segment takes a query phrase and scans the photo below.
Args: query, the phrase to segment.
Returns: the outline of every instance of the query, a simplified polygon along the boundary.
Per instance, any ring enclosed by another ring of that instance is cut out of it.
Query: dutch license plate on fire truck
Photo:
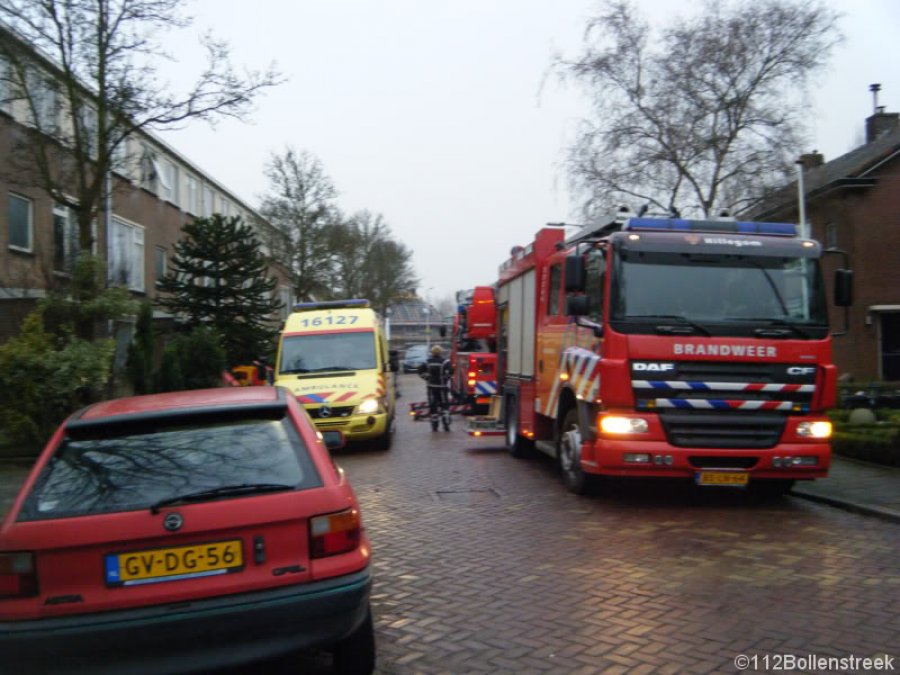
[[[749,481],[749,473],[742,471],[698,471],[695,476],[695,483],[702,486],[746,486]]]

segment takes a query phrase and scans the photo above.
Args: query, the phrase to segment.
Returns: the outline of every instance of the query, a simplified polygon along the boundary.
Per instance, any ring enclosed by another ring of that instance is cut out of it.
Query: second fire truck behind
[[[829,469],[831,425],[825,413],[836,401],[836,369],[832,362],[826,295],[820,268],[821,246],[798,236],[792,224],[630,217],[626,214],[603,228],[585,229],[566,239],[562,228],[544,227],[527,247],[513,249],[512,257],[501,266],[497,294],[502,401],[497,422],[514,457],[535,447],[557,458],[566,487],[581,494],[596,476],[685,477],[704,485],[749,486],[780,493],[795,481],[824,477]],[[850,270],[835,271],[835,305],[849,305],[852,295]],[[487,420],[475,418],[470,425],[470,434],[487,433]]]

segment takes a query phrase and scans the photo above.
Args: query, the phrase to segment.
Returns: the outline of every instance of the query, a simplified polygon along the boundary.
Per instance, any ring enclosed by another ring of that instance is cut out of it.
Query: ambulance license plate
[[[695,479],[696,485],[707,486],[746,486],[749,481],[749,473],[742,471],[700,471],[696,473]]]

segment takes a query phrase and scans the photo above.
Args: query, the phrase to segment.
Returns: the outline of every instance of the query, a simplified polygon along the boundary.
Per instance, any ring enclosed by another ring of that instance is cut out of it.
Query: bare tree
[[[271,184],[270,193],[263,198],[260,210],[276,230],[266,237],[272,256],[289,271],[295,296],[301,300],[328,295],[332,284],[332,260],[330,228],[341,219],[335,204],[337,192],[320,161],[310,153],[289,148],[281,155],[274,154],[266,168],[266,175]]]
[[[572,187],[584,195],[586,216],[623,202],[644,202],[651,209],[708,215],[722,208],[737,210],[749,207],[773,186],[783,181],[800,152],[805,120],[802,106],[811,76],[823,66],[840,37],[836,27],[837,17],[818,0],[741,0],[734,2],[708,0],[694,17],[682,18],[655,31],[626,0],[610,0],[604,4],[602,13],[588,22],[584,50],[575,60],[557,59],[562,76],[583,85],[593,99],[594,118],[585,122],[568,157]]]
[[[379,311],[384,312],[392,299],[417,283],[411,264],[411,251],[394,239],[389,226],[380,214],[374,214],[368,211],[361,211],[332,228],[330,239],[334,265],[335,291],[343,297],[367,297]]]
[[[169,58],[155,40],[162,32],[188,26],[190,21],[178,15],[180,0],[0,0],[0,54],[3,58],[1,73],[7,104],[18,101],[24,106],[27,125],[17,131],[20,166],[33,168],[40,186],[55,200],[67,203],[77,214],[80,250],[90,252],[94,239],[93,222],[106,207],[111,188],[110,171],[123,168],[125,140],[137,132],[175,128],[193,119],[214,122],[221,117],[245,118],[258,94],[281,81],[276,71],[236,73],[230,65],[228,46],[208,36],[204,40],[208,60],[189,92],[179,96],[158,76],[157,60]]]

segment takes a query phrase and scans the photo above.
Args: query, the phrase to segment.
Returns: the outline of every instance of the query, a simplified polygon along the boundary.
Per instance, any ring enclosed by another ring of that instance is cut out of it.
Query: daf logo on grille
[[[675,370],[675,363],[664,363],[642,362],[634,362],[632,365],[634,371],[666,372],[670,372]]]
[[[326,405],[322,405],[319,409],[319,418],[327,418],[331,416],[332,412],[331,408]]]
[[[166,515],[163,522],[164,528],[169,531],[176,531],[180,529],[184,523],[183,518],[178,512],[173,512]]]

